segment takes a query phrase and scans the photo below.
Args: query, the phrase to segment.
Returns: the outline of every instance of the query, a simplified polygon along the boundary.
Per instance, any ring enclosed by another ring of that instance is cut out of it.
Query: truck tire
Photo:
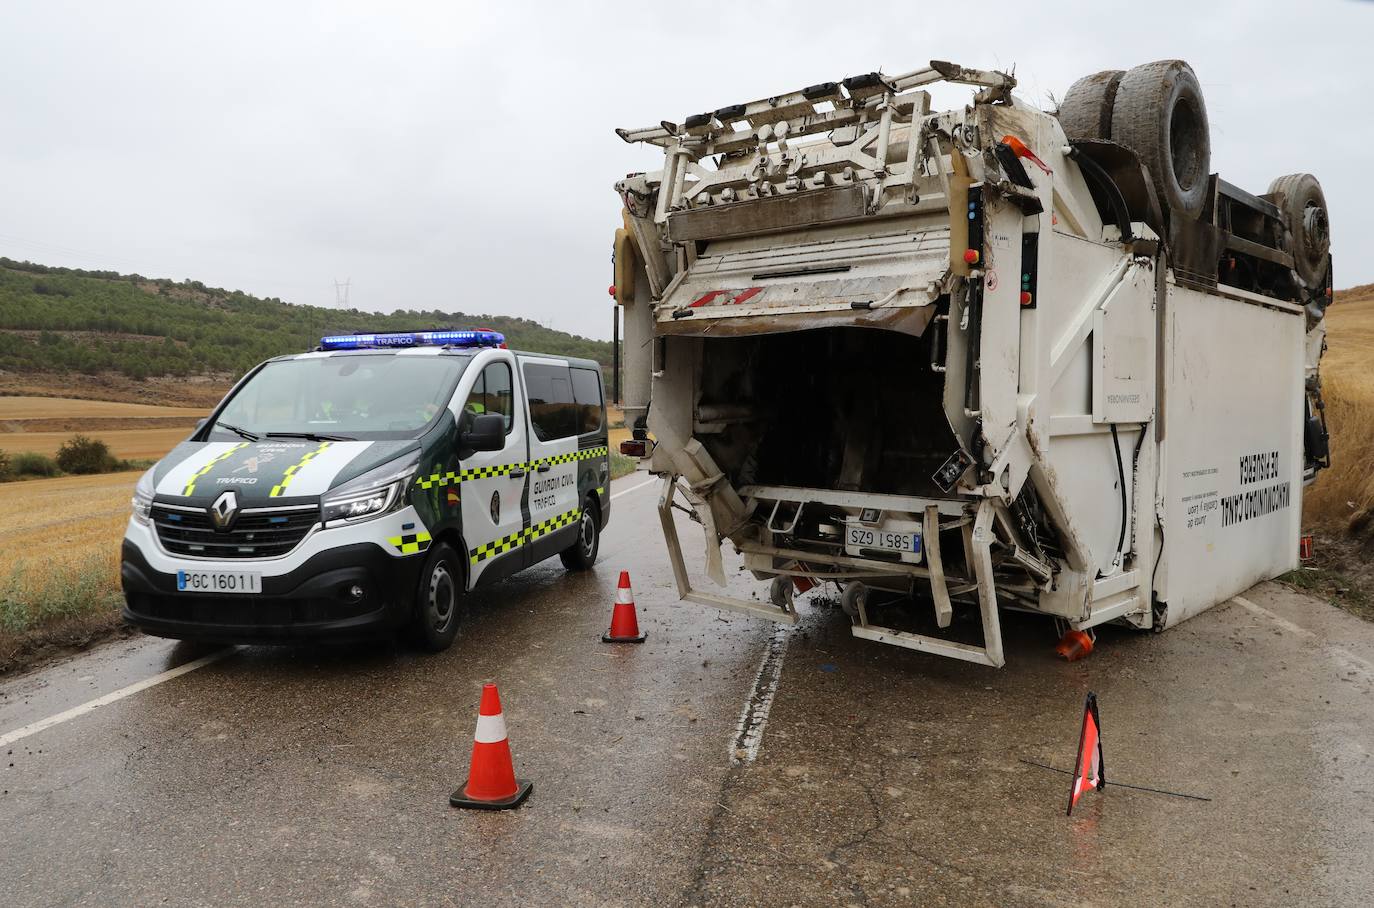
[[[1171,217],[1196,218],[1203,208],[1210,171],[1210,132],[1200,85],[1191,67],[1182,60],[1165,60],[1134,67],[1121,78],[1114,101],[1111,131],[1111,139],[1133,150],[1150,172],[1162,205]]]
[[[560,553],[560,560],[568,571],[588,571],[595,563],[599,553],[599,543],[600,521],[599,510],[592,498],[588,497],[583,503],[577,526],[578,532],[576,542]]]
[[[1111,132],[1114,102],[1124,70],[1110,70],[1096,73],[1079,79],[1070,86],[1057,112],[1057,117],[1068,140],[1105,140],[1111,138]]]
[[[467,615],[463,566],[456,551],[446,543],[438,542],[430,547],[421,575],[409,635],[416,646],[425,651],[435,653],[448,649],[457,635],[459,627]]]
[[[861,618],[861,607],[866,609],[869,595],[868,587],[860,581],[852,581],[844,586],[841,598],[841,610],[857,623]]]
[[[1329,226],[1324,195],[1318,180],[1308,172],[1283,176],[1271,182],[1268,192],[1284,216],[1286,225],[1286,245],[1294,260],[1294,269],[1309,287],[1320,286],[1326,280],[1327,256],[1330,246]]]

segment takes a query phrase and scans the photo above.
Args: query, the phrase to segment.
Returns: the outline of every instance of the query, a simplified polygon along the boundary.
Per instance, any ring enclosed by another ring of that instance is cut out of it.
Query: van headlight
[[[136,485],[131,502],[133,521],[139,524],[146,526],[150,524],[152,503],[154,497],[153,470],[149,469],[141,476]]]
[[[348,496],[327,496],[322,505],[324,523],[339,520],[355,521],[364,518],[387,513],[398,498],[400,482],[394,482],[384,486]]]
[[[419,461],[419,451],[407,457],[382,465],[326,493],[321,499],[322,517],[326,526],[340,522],[355,522],[380,516],[402,508],[407,499],[406,491],[413,479]]]

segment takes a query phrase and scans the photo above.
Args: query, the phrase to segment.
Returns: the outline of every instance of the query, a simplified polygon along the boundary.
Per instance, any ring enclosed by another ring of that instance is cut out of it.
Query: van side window
[[[601,378],[599,372],[582,368],[571,368],[571,374],[574,398],[577,410],[578,434],[588,434],[601,430],[603,418]]]
[[[576,435],[578,430],[578,419],[569,370],[566,366],[555,366],[527,363],[523,367],[527,389],[531,424],[538,439],[545,441]]]
[[[513,425],[513,403],[511,371],[507,363],[498,362],[488,365],[477,379],[464,406],[463,421],[467,425],[475,415],[498,414],[504,416],[506,433],[509,433]]]

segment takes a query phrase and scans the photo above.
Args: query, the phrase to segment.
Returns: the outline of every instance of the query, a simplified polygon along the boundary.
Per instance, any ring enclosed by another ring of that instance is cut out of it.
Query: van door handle
[[[537,472],[541,473],[545,473],[551,470],[552,465],[546,462],[538,464],[540,465],[537,468]]]
[[[521,478],[525,476],[527,472],[523,467],[519,467],[512,470],[509,475],[513,478]]]

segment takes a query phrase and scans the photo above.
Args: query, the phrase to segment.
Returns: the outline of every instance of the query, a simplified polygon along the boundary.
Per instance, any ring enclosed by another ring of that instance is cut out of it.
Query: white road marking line
[[[1254,614],[1268,619],[1290,633],[1307,638],[1316,638],[1315,633],[1292,622],[1240,596],[1234,596],[1232,600]]]
[[[773,700],[780,681],[790,629],[788,625],[777,625],[771,634],[754,683],[743,707],[729,753],[732,764],[751,763],[755,761],[762,742]]]
[[[4,747],[23,739],[118,701],[152,687],[213,663],[234,652],[235,647],[227,647],[214,653],[186,663],[59,713],[14,730],[0,736],[0,747]]]
[[[627,494],[650,486],[656,484],[658,480],[654,478],[634,486],[630,488],[615,492],[611,495],[611,499],[613,500]]]
[[[1275,613],[1240,596],[1233,596],[1232,600],[1255,615],[1268,619],[1286,631],[1307,639],[1317,639],[1317,634],[1290,621]],[[1374,676],[1374,663],[1364,659],[1339,646],[1331,644],[1324,644],[1325,647],[1358,670],[1362,670],[1367,675]]]

